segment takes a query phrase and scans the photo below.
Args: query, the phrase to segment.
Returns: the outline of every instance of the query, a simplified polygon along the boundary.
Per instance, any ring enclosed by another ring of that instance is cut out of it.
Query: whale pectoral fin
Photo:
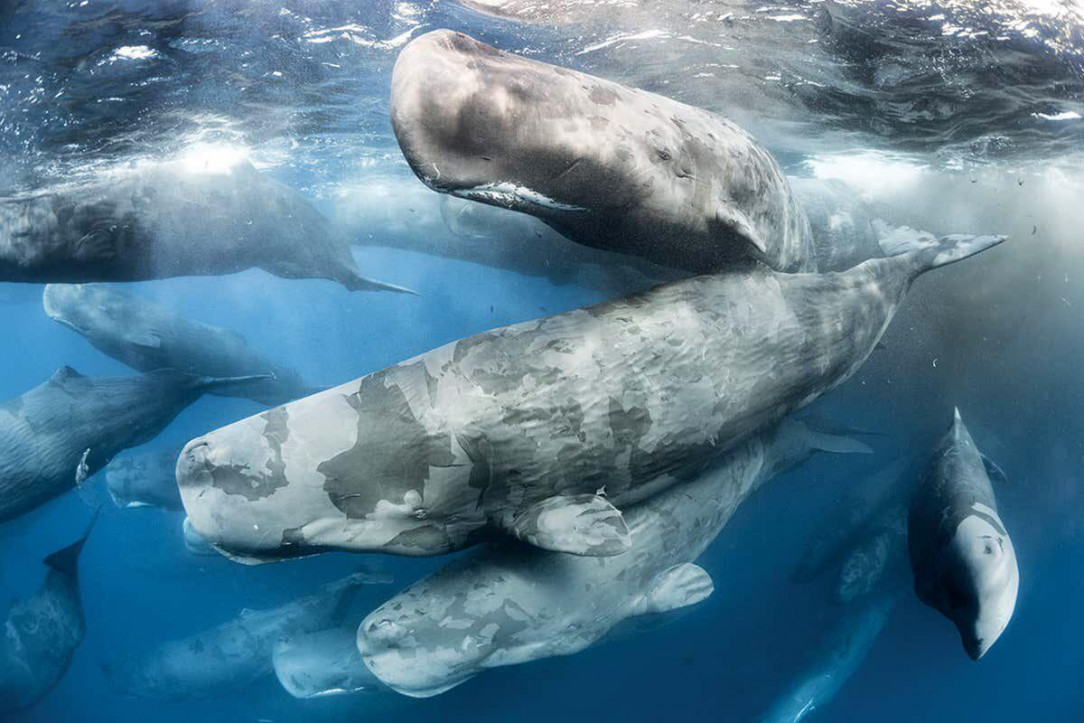
[[[532,505],[516,517],[507,528],[508,532],[523,541],[543,549],[585,556],[603,557],[621,554],[631,548],[631,537],[621,512],[601,496],[588,494],[568,496],[555,496]]]
[[[714,590],[714,585],[709,573],[691,562],[674,566],[656,576],[653,587],[647,594],[645,613],[663,613],[697,604],[708,598]]]
[[[137,346],[155,349],[161,348],[161,338],[152,332],[138,332],[132,331],[124,334],[124,338],[127,343]]]
[[[987,457],[980,453],[981,458],[987,475],[992,482],[998,485],[1008,485],[1008,480],[1007,476],[999,466]]]

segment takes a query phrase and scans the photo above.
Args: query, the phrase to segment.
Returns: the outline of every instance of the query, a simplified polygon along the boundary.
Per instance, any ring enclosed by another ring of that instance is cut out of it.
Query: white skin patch
[[[979,654],[984,654],[1000,636],[1008,624],[1014,611],[1019,588],[1019,574],[1014,548],[1008,536],[1002,535],[984,516],[972,515],[963,519],[956,530],[955,545],[964,556],[978,592],[978,608],[976,618],[968,623],[976,639],[980,641]],[[996,513],[987,506],[974,502],[973,509],[1000,522]]]

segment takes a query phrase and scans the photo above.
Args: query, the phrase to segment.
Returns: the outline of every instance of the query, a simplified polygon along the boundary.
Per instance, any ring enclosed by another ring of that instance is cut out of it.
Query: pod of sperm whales
[[[730,121],[706,111],[596,77],[502,52],[460,33],[440,29],[411,41],[402,51],[393,70],[390,111],[393,129],[408,163],[423,182],[440,191],[535,215],[573,241],[697,273],[714,271],[753,257],[782,272],[815,269],[809,225],[776,161],[744,131]]]
[[[3,627],[5,635],[0,636],[0,716],[31,707],[57,685],[69,667],[75,650],[82,642],[86,630],[78,576],[78,558],[90,532],[89,528],[82,538],[73,544],[46,557],[43,562],[49,569],[40,590],[29,598],[13,603]]]
[[[147,652],[104,664],[103,668],[112,686],[120,692],[137,698],[176,699],[220,696],[242,688],[272,672],[272,651],[277,641],[334,627],[340,624],[358,592],[370,579],[366,573],[358,573],[324,586],[313,594],[272,609],[242,612],[239,617],[191,637],[164,643]]]
[[[207,391],[258,380],[263,377],[212,378],[195,376],[164,369],[141,376],[87,378],[69,367],[62,367],[49,380],[20,396],[0,404],[0,523],[15,518],[75,487],[104,467],[122,450],[148,442],[156,436],[183,410]]]
[[[281,404],[313,392],[315,388],[307,386],[296,372],[271,362],[249,347],[243,338],[229,330],[186,319],[149,300],[133,297],[105,284],[68,285],[52,283],[44,288],[43,307],[49,317],[80,334],[103,353],[141,372],[170,368],[195,375],[213,377],[266,374],[268,378],[242,386],[223,388],[214,393],[232,396],[243,396],[269,406]]]
[[[216,430],[187,444],[178,462],[177,479],[192,526],[220,550],[239,559],[270,560],[336,549],[433,556],[461,548],[498,529],[541,548],[594,556],[619,554],[630,546],[628,530],[617,507],[633,504],[707,468],[720,454],[849,378],[872,352],[914,279],[926,271],[967,257],[1000,243],[1003,237],[950,236],[893,257],[873,260],[839,274],[781,274],[766,269],[698,277],[664,285],[639,295],[475,335],[332,389]]]
[[[698,603],[710,595],[714,585],[706,572],[693,563],[721,531],[741,503],[760,486],[819,451],[866,453],[869,448],[851,439],[820,432],[790,418],[768,432],[758,434],[725,456],[714,470],[630,508],[625,514],[633,544],[625,554],[595,560],[508,544],[488,546],[455,561],[403,591],[367,616],[358,629],[358,646],[371,671],[394,690],[417,698],[442,693],[488,668],[575,653],[600,640],[622,622],[641,616],[664,613]]]
[[[1019,573],[1013,544],[1000,517],[990,477],[1003,478],[1000,470],[980,453],[957,410],[950,428],[934,451],[910,508],[908,520],[908,544],[915,591],[920,600],[942,613],[957,626],[965,651],[974,661],[982,658],[1004,631],[1015,609],[1019,584]]]
[[[384,691],[386,687],[373,674],[364,663],[357,645],[356,629],[340,627],[314,633],[295,636],[278,641],[272,652],[272,662],[275,674],[284,689],[294,697],[302,699]]]
[[[877,592],[849,606],[827,630],[804,668],[792,681],[785,692],[776,698],[767,712],[759,718],[760,723],[795,723],[806,720],[813,712],[826,706],[860,667],[891,615],[899,596],[896,590]]]
[[[107,489],[117,507],[156,507],[168,510],[179,511],[183,509],[174,474],[179,449],[171,448],[116,459],[109,463],[105,471]]]
[[[51,282],[137,281],[177,276],[229,274],[256,267],[284,278],[313,278],[333,280],[352,290],[404,290],[362,277],[345,241],[336,234],[328,221],[305,198],[259,173],[245,161],[227,165],[199,163],[184,159],[157,163],[143,163],[105,173],[101,178],[0,201],[0,281]]]

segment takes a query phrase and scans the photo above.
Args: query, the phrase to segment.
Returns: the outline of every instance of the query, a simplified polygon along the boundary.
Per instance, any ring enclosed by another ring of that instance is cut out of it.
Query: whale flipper
[[[631,548],[631,537],[621,512],[601,496],[588,494],[550,497],[529,507],[505,527],[509,533],[526,542],[543,549],[585,556],[606,557],[620,554]]]
[[[683,563],[670,568],[656,576],[652,589],[647,593],[645,613],[664,613],[696,604],[708,598],[714,590],[714,584],[709,574],[700,567],[692,563]]]
[[[124,334],[124,340],[129,343],[136,346],[157,349],[161,347],[162,341],[158,335],[148,331],[141,332],[129,332]]]

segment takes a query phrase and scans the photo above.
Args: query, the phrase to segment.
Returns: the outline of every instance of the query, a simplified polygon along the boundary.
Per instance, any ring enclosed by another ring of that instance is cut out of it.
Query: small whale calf
[[[0,522],[13,519],[75,487],[104,467],[121,451],[148,442],[156,436],[182,411],[204,393],[216,389],[259,381],[264,377],[211,378],[194,376],[171,370],[162,370],[136,376],[91,378],[83,376],[70,367],[62,367],[49,380],[20,396],[0,404]]]
[[[351,290],[402,290],[406,289],[365,278],[360,273],[346,243],[307,199],[258,172],[245,161],[229,164],[196,163],[185,158],[155,163],[147,162],[109,172],[92,181],[62,186],[0,201],[0,281],[55,282],[136,281],[180,276],[229,274],[256,267],[285,279],[313,278],[334,280]]]
[[[263,374],[268,378],[244,386],[224,387],[215,393],[231,396],[243,396],[269,406],[280,404],[317,391],[314,387],[307,386],[296,372],[271,362],[249,347],[244,339],[232,331],[186,319],[151,301],[133,297],[105,284],[51,284],[45,287],[42,306],[49,317],[83,336],[100,351],[138,371],[145,372],[168,368],[200,376],[223,377]]]
[[[630,547],[629,531],[619,510],[705,471],[719,455],[849,378],[872,352],[914,280],[927,271],[968,257],[1001,243],[1003,237],[950,236],[834,274],[784,274],[763,269],[698,277],[666,284],[639,295],[475,335],[340,386],[228,426],[189,442],[178,461],[177,480],[192,527],[223,552],[245,561],[273,560],[331,550],[434,556],[459,549],[499,531],[545,549],[592,556],[618,555]]]
[[[223,695],[242,688],[272,672],[272,652],[277,641],[336,627],[343,622],[342,618],[360,589],[371,581],[371,575],[358,573],[324,586],[313,594],[275,608],[255,611],[245,610],[238,618],[188,638],[167,642],[141,655],[126,657],[102,666],[113,688],[124,694],[137,698],[170,699],[199,698]]]
[[[106,483],[109,494],[116,505],[121,508],[140,507],[154,507],[174,511],[184,510],[176,484],[174,472],[179,449],[167,449],[124,457],[110,462],[105,470]]]
[[[990,476],[1004,481],[1004,474],[980,453],[957,410],[950,428],[934,451],[910,507],[908,519],[908,546],[916,593],[921,601],[940,612],[957,626],[965,651],[974,661],[982,658],[1005,630],[1014,612],[1019,586],[1019,572],[1013,544],[1000,517]]]
[[[387,691],[386,687],[372,674],[364,663],[356,642],[356,629],[340,627],[314,633],[304,634],[283,639],[276,643],[272,652],[272,662],[276,676],[286,691],[295,698],[304,699]]]
[[[85,624],[78,574],[78,559],[90,531],[89,527],[83,537],[73,544],[46,557],[43,562],[49,569],[40,590],[30,598],[14,602],[3,627],[4,633],[0,638],[0,717],[34,706],[58,684],[69,668],[74,653],[84,638]]]
[[[574,242],[697,273],[709,272],[755,258],[780,271],[813,270],[815,262],[809,225],[776,161],[743,130],[719,115],[596,77],[503,52],[460,33],[440,29],[414,39],[401,51],[393,72],[390,108],[392,126],[404,155],[419,178],[436,190],[535,215]]]
[[[486,669],[575,653],[597,642],[625,621],[680,609],[705,600],[714,589],[710,576],[692,562],[708,547],[749,494],[818,451],[867,454],[869,448],[855,440],[817,431],[803,422],[788,418],[771,431],[755,436],[724,457],[715,469],[626,510],[631,539],[630,549],[619,556],[593,559],[505,544],[489,546],[454,561],[400,593],[367,616],[358,629],[358,646],[373,674],[396,691],[414,697],[431,697],[462,683]]]

